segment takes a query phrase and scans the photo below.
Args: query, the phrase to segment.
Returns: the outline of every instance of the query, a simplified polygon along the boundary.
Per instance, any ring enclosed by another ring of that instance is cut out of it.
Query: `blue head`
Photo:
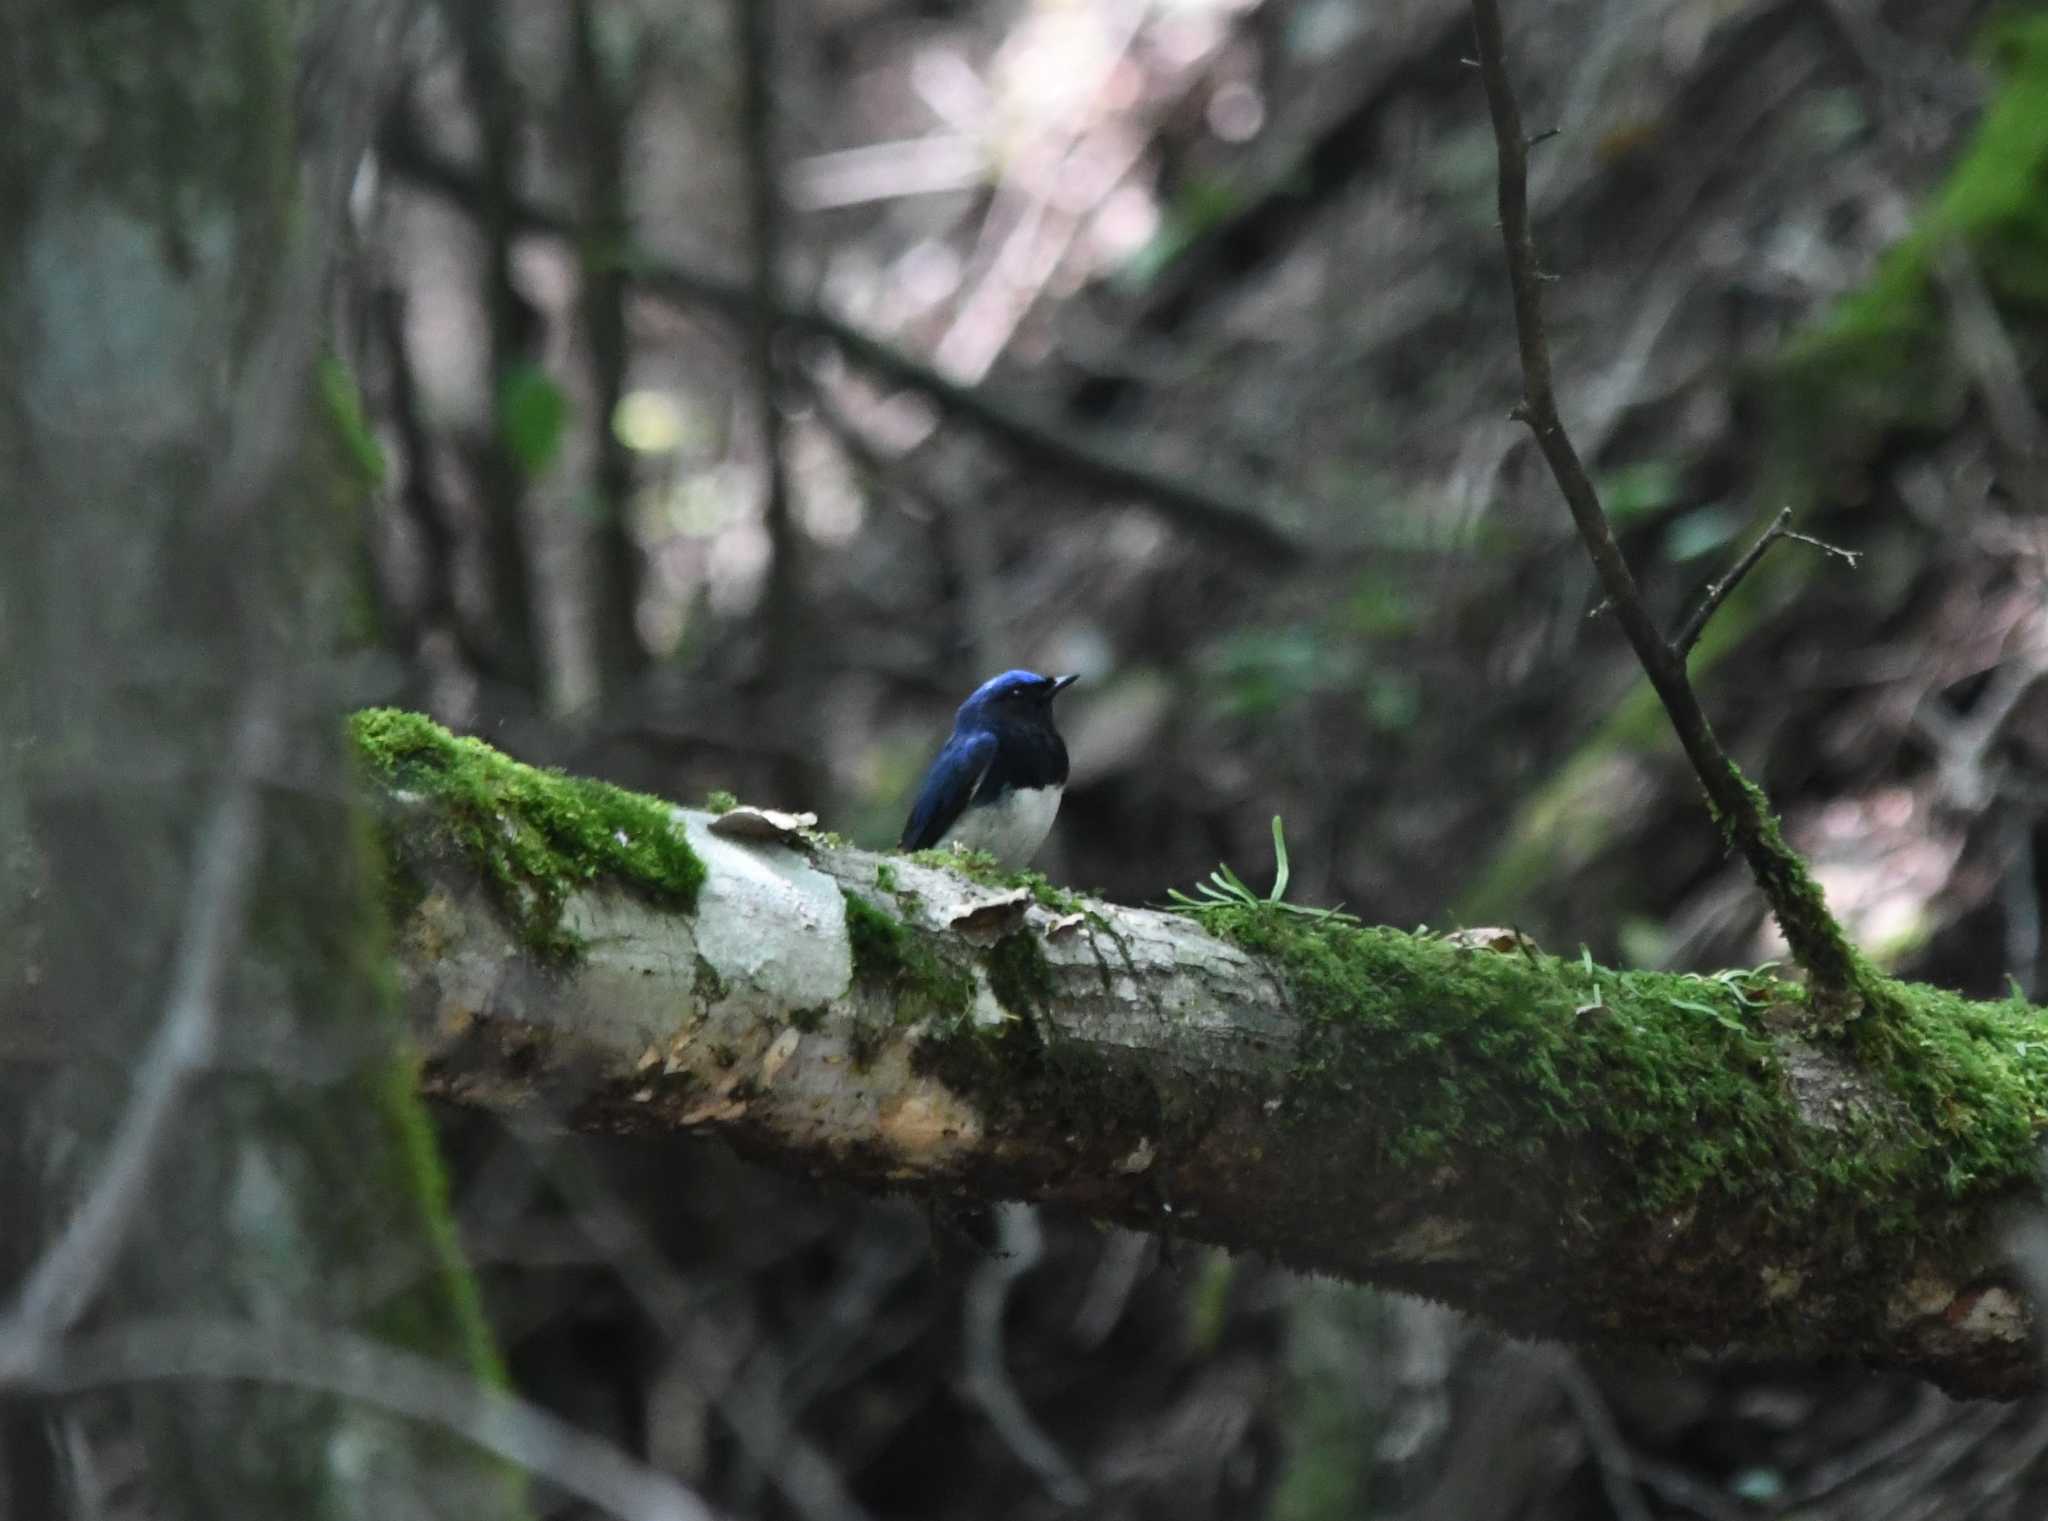
[[[982,683],[956,711],[955,733],[1043,728],[1053,729],[1051,705],[1055,696],[1078,679],[1075,675],[1047,677],[1025,670],[1013,669]]]

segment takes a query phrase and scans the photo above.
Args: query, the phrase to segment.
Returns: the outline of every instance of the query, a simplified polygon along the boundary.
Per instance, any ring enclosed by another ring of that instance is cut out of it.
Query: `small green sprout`
[[[1361,921],[1337,908],[1317,908],[1283,901],[1290,874],[1281,815],[1274,815],[1272,826],[1276,863],[1273,887],[1263,898],[1245,884],[1227,864],[1221,862],[1206,882],[1196,884],[1194,895],[1168,889],[1169,911],[1199,917],[1219,910],[1245,908],[1274,909],[1308,918],[1320,924],[1339,923],[1356,924]]]
[[[1751,995],[1750,983],[1763,980],[1768,973],[1781,964],[1773,959],[1750,969],[1733,968],[1710,974],[1687,973],[1682,975],[1685,980],[1716,986],[1745,1008],[1757,1007],[1757,999]]]
[[[1673,998],[1666,1001],[1670,1007],[1710,1018],[1734,1033],[1746,1035],[1750,1033],[1742,1021],[1726,1011],[1697,1001]]]

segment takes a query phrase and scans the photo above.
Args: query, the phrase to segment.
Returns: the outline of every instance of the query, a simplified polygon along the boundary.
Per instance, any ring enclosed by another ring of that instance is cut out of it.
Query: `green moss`
[[[2048,1018],[2021,999],[1976,1003],[1944,990],[1873,977],[1869,990],[1871,1014],[1849,1027],[1848,1036],[1861,1062],[1881,1072],[1894,1093],[1940,1139],[1944,1189],[1953,1196],[2034,1176],[2035,1138],[2048,1122],[2040,1096],[2048,1091]]]
[[[986,965],[991,991],[1006,1010],[1021,1016],[1029,1016],[1052,1003],[1055,991],[1051,972],[1037,938],[1026,929],[1005,936],[988,953]]]
[[[893,864],[885,860],[877,862],[875,876],[875,886],[880,891],[894,894],[898,889],[898,878]]]
[[[1818,998],[1825,989],[1829,1017],[1859,1013],[1865,985],[1876,978],[1827,908],[1823,892],[1801,856],[1784,839],[1780,825],[1764,791],[1730,761],[1727,772],[1747,796],[1759,820],[1758,839],[1744,853],[1769,900],[1787,942],[1812,980]],[[1740,845],[1732,819],[1718,819],[1730,846]]]
[[[975,986],[970,973],[947,962],[902,923],[855,893],[843,890],[855,978],[891,999],[897,1023],[907,1024],[931,1016],[963,1018],[972,1006]]]
[[[390,1341],[429,1355],[446,1355],[493,1387],[509,1388],[509,1376],[491,1335],[476,1280],[457,1238],[446,1167],[418,1091],[418,1077],[409,1061],[394,1057],[384,1062],[373,1095],[393,1143],[398,1176],[391,1197],[406,1200],[417,1212],[417,1224],[434,1262],[434,1272],[422,1276],[413,1292],[386,1300],[369,1328]]]
[[[1408,1169],[1472,1152],[1517,1155],[1535,1167],[1574,1170],[1595,1159],[1630,1190],[1612,1203],[1628,1215],[1688,1206],[1766,1220],[1873,1222],[1892,1232],[1925,1225],[1923,1202],[2022,1185],[2035,1175],[2034,1136],[2046,1121],[2034,1098],[2048,1079],[2048,1016],[2020,1004],[1980,1005],[1923,990],[1883,984],[1884,1007],[1840,1033],[1808,1032],[1807,1039],[1878,1070],[1901,1102],[1897,1114],[1845,1114],[1834,1132],[1804,1122],[1794,1105],[1778,1048],[1760,1023],[1760,1004],[1798,1005],[1800,992],[1788,985],[1612,969],[1545,956],[1503,955],[1381,929],[1312,924],[1296,916],[1245,908],[1209,914],[1212,927],[1280,966],[1309,1028],[1295,1082],[1370,1097],[1380,1129],[1374,1140],[1386,1166]]]
[[[704,805],[706,811],[715,815],[721,815],[731,811],[739,805],[737,797],[731,792],[723,789],[715,789],[707,794]]]
[[[571,893],[602,880],[617,883],[667,908],[693,911],[706,872],[665,802],[606,784],[522,765],[472,738],[459,738],[418,714],[382,708],[354,714],[351,723],[356,750],[373,779],[393,791],[420,794],[432,802],[428,844],[461,857],[478,870],[523,941],[542,959],[570,963],[582,952],[580,940],[560,922]]]
[[[1193,1141],[1208,1098],[1200,1081],[1177,1085],[1178,1097],[1170,1104],[1142,1062],[1120,1061],[1095,1048],[1058,1043],[1048,1016],[1054,1006],[1055,985],[1041,947],[1030,931],[1017,931],[997,942],[983,958],[990,989],[1009,1017],[992,1023],[960,1018],[927,1031],[912,1053],[913,1069],[966,1096],[999,1128],[1010,1114],[1029,1114],[1033,1123],[1061,1131],[1085,1146],[1101,1139],[1125,1148],[1144,1140],[1170,1147]]]
[[[952,845],[913,852],[908,859],[918,864],[954,871],[975,880],[994,885],[1004,883],[1008,873],[991,853]]]
[[[1000,888],[1023,888],[1030,892],[1035,901],[1052,912],[1068,913],[1085,911],[1087,901],[1077,894],[1051,883],[1043,874],[1029,870],[1010,870],[987,852],[947,847],[916,852],[909,858],[916,863],[954,872],[982,885]]]
[[[356,479],[366,490],[382,487],[387,474],[387,465],[368,414],[358,382],[346,363],[337,356],[329,353],[317,362],[315,373],[317,392],[329,432],[342,449]]]

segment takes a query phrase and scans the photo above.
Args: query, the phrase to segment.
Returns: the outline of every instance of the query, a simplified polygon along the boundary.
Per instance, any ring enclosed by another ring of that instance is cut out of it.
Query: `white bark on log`
[[[1686,1135],[1627,1136],[1625,1088],[1526,1148],[1449,1136],[1435,1158],[1403,1161],[1391,1143],[1419,1101],[1410,1090],[1370,1091],[1342,1080],[1344,1042],[1359,1040],[1303,1006],[1290,973],[1174,914],[1088,902],[1082,913],[901,857],[721,837],[708,814],[674,811],[708,873],[693,913],[651,906],[628,888],[596,884],[567,898],[561,922],[583,945],[566,966],[527,950],[482,876],[440,853],[400,923],[400,963],[431,1093],[449,1101],[599,1131],[717,1134],[757,1160],[867,1187],[1056,1201],[1126,1225],[1169,1232],[1455,1303],[1520,1333],[1687,1353],[1853,1359],[1916,1370],[1959,1392],[2013,1394],[2039,1385],[2030,1308],[2000,1244],[2012,1179],[1940,1194],[1941,1140],[1840,1035],[1801,1026],[1785,1007],[1745,1013],[1734,1050],[1784,1117],[1774,1164],[1706,1111]],[[1429,940],[1365,931],[1420,958],[1402,997],[1456,1001],[1473,957],[1505,957],[1537,993],[1556,994],[1569,1041],[1628,1043],[1634,1014],[1572,992],[1581,964],[1528,956],[1517,941]],[[1691,1146],[1741,1158],[1695,1197],[1647,1210],[1634,1201],[1639,1169]],[[918,974],[863,969],[855,899],[897,920]],[[1449,1002],[1443,1083],[1510,1084],[1514,1076],[1484,1071]],[[415,795],[389,818],[402,842],[436,805]],[[1791,1188],[1770,1166],[1819,1168],[1813,1189]],[[961,995],[951,1006],[931,991],[950,975]],[[1871,1136],[1906,1137],[1879,1157]]]

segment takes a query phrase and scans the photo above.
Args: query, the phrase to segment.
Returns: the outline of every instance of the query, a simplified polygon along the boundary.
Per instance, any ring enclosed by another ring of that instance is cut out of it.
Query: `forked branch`
[[[1527,189],[1527,138],[1506,69],[1498,0],[1472,0],[1478,59],[1497,143],[1500,223],[1516,321],[1525,395],[1512,414],[1530,427],[1574,519],[1613,610],[1663,706],[1729,840],[1742,853],[1784,931],[1789,946],[1811,979],[1818,1008],[1833,1015],[1853,1014],[1860,1005],[1857,958],[1800,857],[1786,843],[1761,791],[1746,779],[1721,747],[1687,676],[1682,655],[1653,623],[1598,498],[1598,494],[1562,423],[1557,407],[1541,307],[1541,274],[1531,233]]]
[[[1847,550],[1814,537],[1791,529],[1791,509],[1785,507],[1729,571],[1708,587],[1700,604],[1673,635],[1671,643],[1681,663],[1689,657],[1711,619],[1726,599],[1761,561],[1772,546],[1783,539],[1807,545],[1842,560],[1853,570],[1860,558],[1860,552]]]

